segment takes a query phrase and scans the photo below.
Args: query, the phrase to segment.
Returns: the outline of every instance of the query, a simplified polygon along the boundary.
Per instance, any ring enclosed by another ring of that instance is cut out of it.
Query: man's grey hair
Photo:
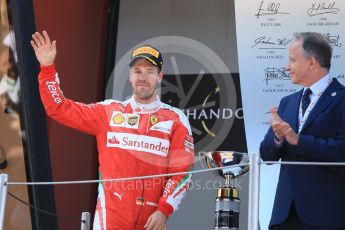
[[[315,32],[304,32],[300,33],[295,33],[294,36],[295,40],[300,40],[302,41],[302,45],[303,51],[305,58],[309,58],[314,57],[320,65],[320,66],[329,70],[331,66],[332,50],[333,50],[329,40],[327,40],[325,36],[319,33]]]

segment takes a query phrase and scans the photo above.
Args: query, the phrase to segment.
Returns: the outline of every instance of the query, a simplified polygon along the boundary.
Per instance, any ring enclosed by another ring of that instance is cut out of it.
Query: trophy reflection
[[[231,167],[219,170],[213,170],[212,172],[217,175],[221,176],[225,179],[225,183],[222,187],[218,188],[216,200],[215,217],[215,229],[239,229],[240,202],[239,193],[237,186],[237,177],[246,174],[249,170],[249,165],[242,166],[234,166],[238,164],[246,164],[250,161],[247,153],[236,152],[232,151],[213,151],[211,152],[204,152],[205,156],[206,165],[210,168],[214,168],[235,165]]]

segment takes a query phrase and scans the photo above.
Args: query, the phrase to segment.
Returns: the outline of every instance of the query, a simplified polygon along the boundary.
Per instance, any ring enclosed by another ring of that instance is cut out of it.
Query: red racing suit
[[[83,104],[66,99],[60,90],[59,81],[54,65],[45,67],[41,66],[39,77],[39,87],[42,100],[47,113],[51,118],[67,126],[87,133],[96,136],[99,155],[99,173],[101,179],[122,178],[191,171],[193,167],[194,157],[194,150],[192,134],[188,120],[184,114],[179,110],[161,102],[157,96],[156,102],[146,105],[136,103],[133,98],[123,102],[108,100],[93,104]],[[148,218],[154,211],[159,210],[169,217],[178,207],[186,193],[191,180],[191,173],[176,176],[100,183],[93,229],[143,229]]]

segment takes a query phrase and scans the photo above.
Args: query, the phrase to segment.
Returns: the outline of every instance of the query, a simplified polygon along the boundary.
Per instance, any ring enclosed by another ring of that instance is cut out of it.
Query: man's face
[[[146,59],[142,58],[142,59],[137,60],[134,64],[130,69],[130,81],[132,85],[135,99],[140,103],[149,103],[154,101],[156,97],[156,89],[157,85],[161,82],[163,76],[163,72],[159,72],[158,68]]]
[[[286,67],[289,74],[291,78],[291,80],[293,84],[297,84],[305,86],[309,79],[308,80],[308,76],[310,69],[310,58],[305,58],[304,53],[303,55],[302,41],[300,40],[295,40],[292,44],[289,49],[289,60]]]

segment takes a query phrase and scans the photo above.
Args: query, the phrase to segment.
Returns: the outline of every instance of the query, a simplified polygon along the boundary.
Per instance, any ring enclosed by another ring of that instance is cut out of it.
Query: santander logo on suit
[[[111,132],[107,132],[107,142],[106,147],[116,147],[118,148],[146,152],[166,157],[169,151],[170,141],[165,139],[154,137],[142,135],[127,133]]]

